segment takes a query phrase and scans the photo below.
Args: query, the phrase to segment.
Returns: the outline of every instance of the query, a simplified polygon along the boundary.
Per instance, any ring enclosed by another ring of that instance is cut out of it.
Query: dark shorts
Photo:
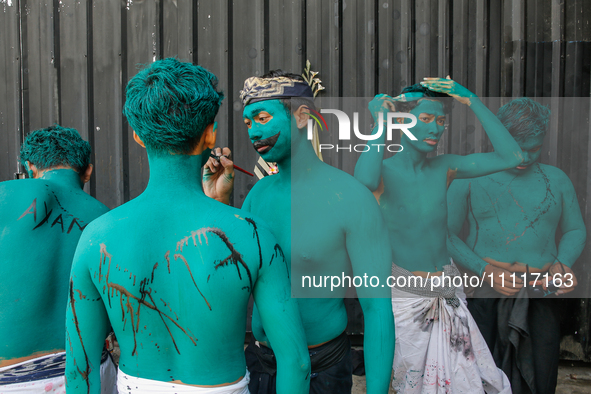
[[[309,350],[312,368],[310,387],[310,394],[350,394],[352,387],[352,372],[351,349],[350,342],[345,332],[336,338],[318,347]],[[269,348],[262,345],[257,346],[253,336],[245,352],[247,367],[250,373],[249,390],[251,394],[276,394],[276,363],[273,351]]]
[[[506,317],[509,312],[504,310],[511,306],[512,297],[501,297],[490,288],[483,286],[474,292],[479,297],[492,297],[490,298],[474,298],[468,299],[468,307],[482,334],[485,339],[498,367],[504,371],[510,380],[514,394],[532,393],[531,386],[535,386],[537,394],[551,394],[555,392],[557,381],[560,344],[560,299],[553,296],[542,298],[528,299],[527,317],[525,317],[528,329],[524,337],[530,341],[520,341],[518,350],[510,338],[512,328],[507,323]]]

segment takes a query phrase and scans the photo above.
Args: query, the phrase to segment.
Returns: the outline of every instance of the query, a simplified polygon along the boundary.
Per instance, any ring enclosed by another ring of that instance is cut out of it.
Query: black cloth
[[[468,299],[468,308],[484,337],[498,367],[502,369],[508,377],[514,394],[554,394],[557,382],[560,343],[560,301],[555,295],[542,298],[529,298],[524,287],[516,296],[510,297],[503,296],[487,286],[475,290],[474,298]]]
[[[311,368],[310,394],[350,394],[352,387],[352,372],[351,349],[350,341],[345,332],[336,338],[318,347],[309,349]],[[251,337],[250,343],[245,350],[246,363],[250,374],[249,390],[251,394],[276,394],[276,360],[272,349],[260,344],[256,346],[254,337]]]

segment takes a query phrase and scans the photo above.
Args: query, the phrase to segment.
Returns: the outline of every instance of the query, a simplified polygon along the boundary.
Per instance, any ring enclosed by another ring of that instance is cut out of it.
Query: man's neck
[[[298,181],[309,176],[310,172],[315,170],[322,163],[316,154],[310,142],[306,139],[300,139],[297,143],[292,144],[291,155],[284,160],[278,163],[279,171],[278,175],[281,175],[282,182],[286,182],[289,183]]]
[[[38,179],[46,180],[58,183],[64,186],[68,186],[74,188],[82,188],[83,184],[81,180],[78,172],[71,168],[61,168],[57,169],[53,168],[42,171]]]
[[[148,153],[150,176],[146,192],[151,193],[177,195],[184,192],[204,194],[201,179],[202,162],[200,155],[174,155],[168,154],[156,155]]]
[[[399,158],[403,160],[410,167],[416,169],[421,169],[424,165],[427,159],[427,153],[419,151],[413,147],[410,143],[406,143],[402,142],[403,147],[402,151],[396,154]]]

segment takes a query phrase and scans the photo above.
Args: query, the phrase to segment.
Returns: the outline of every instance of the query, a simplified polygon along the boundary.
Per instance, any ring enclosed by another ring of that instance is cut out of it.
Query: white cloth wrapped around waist
[[[488,394],[510,394],[511,390],[509,382],[505,374],[497,367],[484,339],[467,308],[463,287],[456,287],[452,297],[446,294],[422,296],[417,294],[422,289],[416,289],[416,293],[411,293],[406,289],[392,288],[392,302],[396,333],[393,388],[400,394],[469,394],[486,392]],[[448,302],[455,299],[459,302]]]
[[[167,382],[141,378],[129,375],[118,369],[117,387],[120,394],[158,393],[186,393],[209,394],[249,394],[248,385],[250,378],[249,372],[247,370],[243,379],[236,383],[227,386],[211,387],[199,387],[182,384]]]
[[[45,394],[49,393],[60,394],[66,394],[65,383],[65,352],[51,354],[42,356],[19,363],[0,368],[0,394],[18,393],[23,394]],[[116,379],[117,370],[111,358],[107,355],[103,360],[100,367],[101,383],[101,394],[117,394],[116,383]]]

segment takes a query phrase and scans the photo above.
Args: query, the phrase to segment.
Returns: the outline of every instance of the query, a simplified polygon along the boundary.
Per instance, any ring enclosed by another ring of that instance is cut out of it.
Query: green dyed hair
[[[514,138],[517,142],[522,142],[530,137],[546,134],[547,131],[551,112],[547,107],[539,103],[528,98],[523,97],[511,101],[500,108],[497,113],[497,117],[503,124]]]
[[[83,140],[77,130],[70,128],[65,128],[56,124],[56,125],[29,133],[21,147],[20,154],[20,160],[23,165],[27,161],[36,166],[39,170],[43,170],[58,166],[68,166],[81,173],[85,172],[90,162],[91,147],[89,143]]]
[[[413,85],[408,86],[403,89],[400,94],[407,93],[422,93],[425,98],[431,99],[435,99],[441,102],[443,106],[444,111],[447,115],[451,111],[453,103],[450,96],[444,93],[435,92],[428,89],[417,83]],[[409,112],[420,104],[420,100],[412,100],[405,102],[396,102],[395,106],[397,111],[404,112]]]
[[[123,111],[129,123],[148,149],[154,152],[174,154],[188,154],[196,146],[206,127],[214,121],[224,96],[217,88],[218,81],[215,75],[202,67],[170,58],[153,63],[142,70],[129,81],[126,90],[126,100]]]

